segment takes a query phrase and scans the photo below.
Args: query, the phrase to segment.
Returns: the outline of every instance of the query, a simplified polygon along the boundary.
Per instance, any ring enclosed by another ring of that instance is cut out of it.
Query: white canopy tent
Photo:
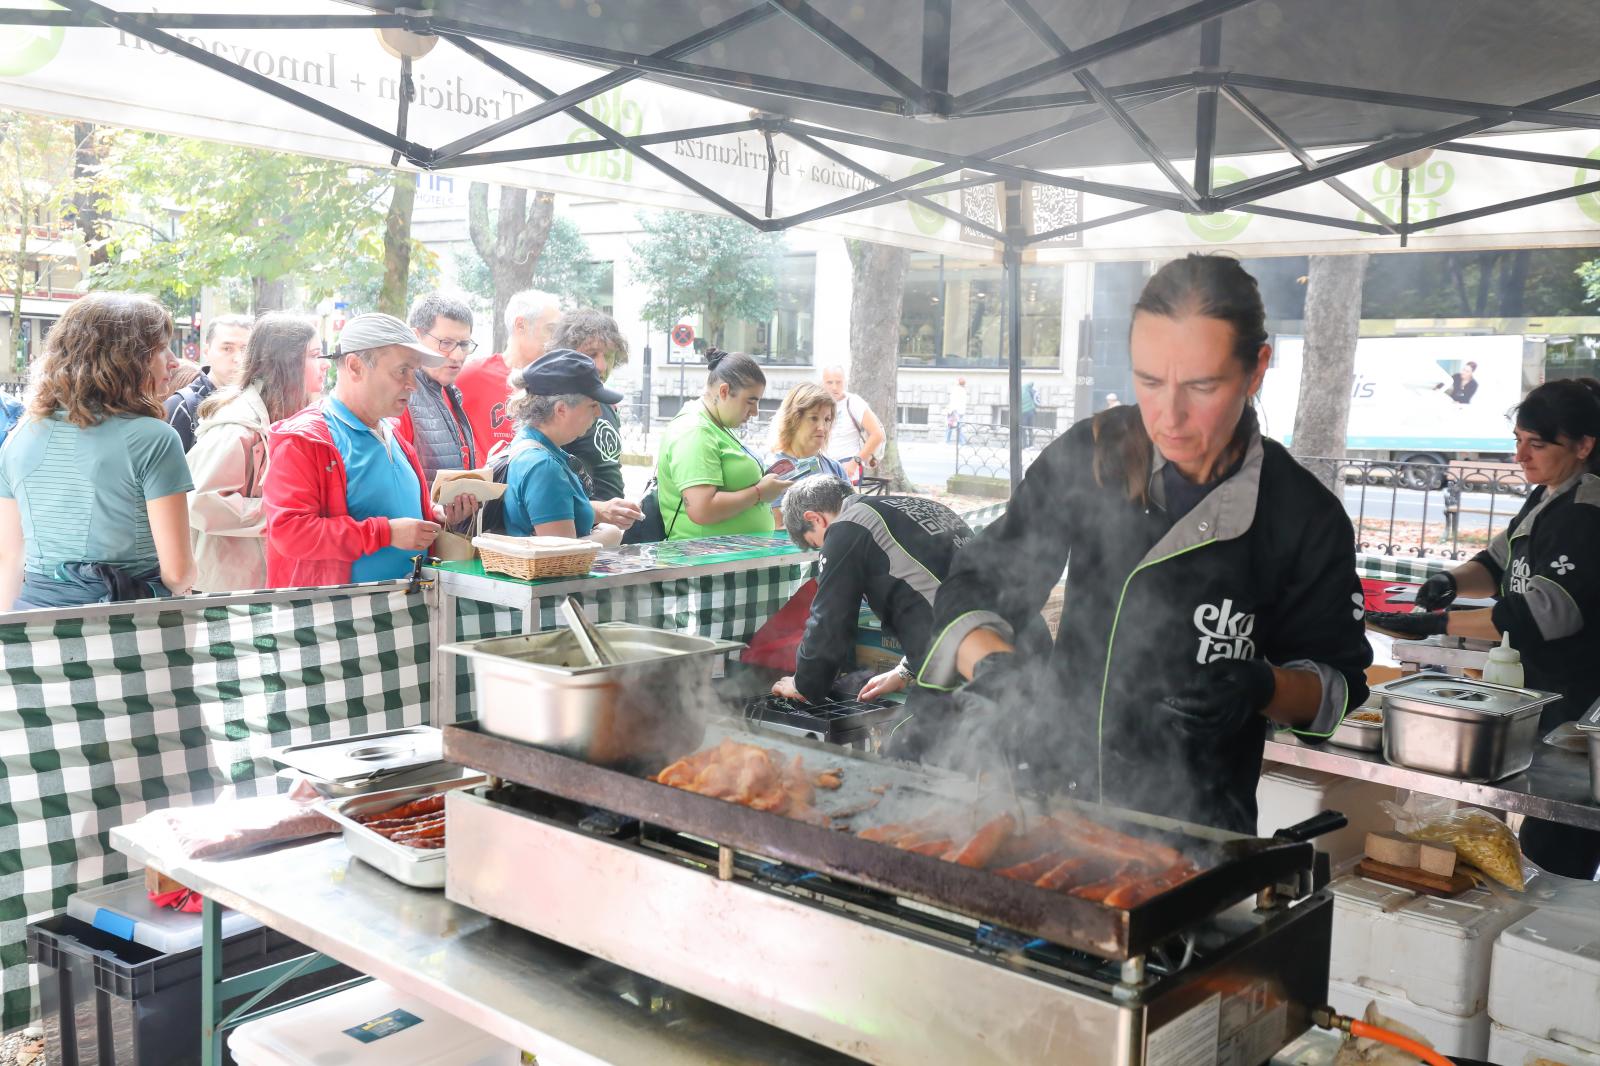
[[[882,0],[608,0],[602,5],[543,0],[431,0],[402,12],[382,0],[161,3],[36,0],[0,11],[0,104],[43,113],[376,164],[397,164],[477,179],[660,207],[725,210],[766,231],[798,226],[969,258],[993,254],[1007,265],[1013,317],[1022,260],[1163,257],[1208,245],[1253,255],[1354,251],[1588,245],[1600,241],[1600,117],[1592,57],[1600,52],[1600,25],[1583,0],[1454,3],[1446,14],[1422,0],[1321,5],[1313,0],[1129,0],[1108,4],[1050,0]],[[1010,329],[1013,407],[1020,396],[1020,329]]]

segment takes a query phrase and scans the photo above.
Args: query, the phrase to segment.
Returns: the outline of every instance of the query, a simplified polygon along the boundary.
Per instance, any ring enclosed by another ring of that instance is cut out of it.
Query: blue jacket
[[[19,422],[25,411],[24,407],[20,402],[0,394],[0,445],[3,445],[10,432]]]

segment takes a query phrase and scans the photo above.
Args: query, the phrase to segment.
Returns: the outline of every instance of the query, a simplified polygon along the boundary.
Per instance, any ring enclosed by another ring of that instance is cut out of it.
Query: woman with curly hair
[[[187,494],[193,487],[179,435],[163,420],[161,399],[170,392],[169,377],[177,361],[170,349],[172,325],[168,312],[148,297],[115,293],[91,293],[74,302],[51,331],[28,394],[26,415],[0,451],[0,610],[68,606],[188,593],[193,583],[195,567],[190,545]]]

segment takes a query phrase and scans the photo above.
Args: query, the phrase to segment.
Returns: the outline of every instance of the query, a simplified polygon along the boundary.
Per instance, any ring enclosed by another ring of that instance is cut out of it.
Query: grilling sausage
[[[982,826],[965,844],[942,855],[943,860],[974,868],[981,868],[990,861],[1003,842],[1011,836],[1016,826],[1016,819],[1011,813],[1004,813]]]
[[[364,825],[378,820],[401,819],[415,815],[443,811],[445,801],[443,793],[423,798],[383,812],[379,812],[357,819]]]

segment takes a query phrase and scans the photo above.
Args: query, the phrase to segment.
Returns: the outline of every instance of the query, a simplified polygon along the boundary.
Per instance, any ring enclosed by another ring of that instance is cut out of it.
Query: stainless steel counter
[[[1587,756],[1557,749],[1537,742],[1529,770],[1496,783],[1476,784],[1388,764],[1379,753],[1363,753],[1327,745],[1311,746],[1291,737],[1270,739],[1265,748],[1264,760],[1332,773],[1343,777],[1364,780],[1589,829],[1600,830],[1600,807],[1591,796]]]
[[[536,1054],[542,1066],[698,1066],[778,1064],[837,1066],[856,1061],[685,993],[673,992],[673,1009],[653,1013],[634,974],[448,901],[442,892],[408,888],[352,858],[338,837],[223,862],[168,861],[131,825],[112,830],[112,846],[138,862],[155,867],[219,903],[241,911],[315,949],[436,1006],[512,1044]],[[645,999],[646,1007],[632,1005],[623,995]]]

